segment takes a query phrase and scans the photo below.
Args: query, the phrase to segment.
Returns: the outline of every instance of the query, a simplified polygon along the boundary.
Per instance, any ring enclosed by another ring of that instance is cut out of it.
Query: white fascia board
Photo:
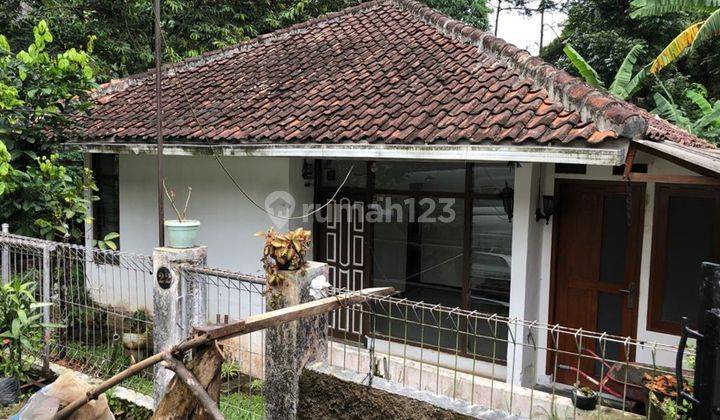
[[[180,156],[205,155],[270,157],[300,157],[330,159],[399,160],[434,161],[502,161],[563,163],[614,166],[624,164],[628,145],[628,141],[618,141],[609,146],[591,148],[575,147],[508,145],[408,145],[386,144],[309,144],[287,145],[220,145],[164,144],[164,154]],[[88,143],[66,144],[66,147],[77,147],[87,153],[156,154],[156,146],[152,144]]]

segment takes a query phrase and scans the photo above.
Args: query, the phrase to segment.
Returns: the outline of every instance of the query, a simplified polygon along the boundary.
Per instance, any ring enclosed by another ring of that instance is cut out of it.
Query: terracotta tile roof
[[[224,50],[216,51],[167,67],[163,82],[165,133],[169,141],[230,143],[370,142],[403,143],[510,142],[515,143],[564,144],[576,141],[591,145],[619,138],[653,138],[702,145],[702,141],[667,123],[662,124],[637,107],[617,99],[479,29],[472,28],[410,0],[377,0],[281,30]],[[154,142],[155,130],[154,74],[149,72],[104,85],[96,93],[91,117],[80,120],[87,140],[123,142]]]

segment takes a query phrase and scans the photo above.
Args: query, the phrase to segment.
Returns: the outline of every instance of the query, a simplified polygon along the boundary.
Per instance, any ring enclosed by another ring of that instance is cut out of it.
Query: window
[[[509,310],[512,224],[508,220],[500,194],[505,187],[514,187],[514,166],[503,163],[474,164],[431,162],[382,162],[356,162],[351,180],[339,194],[366,203],[367,238],[372,245],[371,287],[392,286],[408,299],[453,308],[457,307],[507,317]],[[468,325],[446,314],[421,310],[409,314],[392,313],[393,318],[409,317],[407,325],[380,315],[375,320],[375,331],[383,336],[431,349],[438,349],[500,362],[506,361],[507,324],[500,322],[494,326],[487,323]],[[321,181],[318,190],[320,194],[334,193],[338,178],[346,174],[351,161],[321,161],[320,166]],[[473,341],[463,330],[478,338]],[[335,250],[328,240],[326,247]],[[348,270],[343,266],[338,266],[337,270]],[[382,310],[395,311],[394,306]]]
[[[649,329],[672,334],[680,334],[680,318],[686,315],[692,324],[696,320],[699,288],[700,284],[700,264],[705,261],[720,263],[720,190],[687,186],[667,185],[658,184],[656,188],[650,281],[650,304],[648,316]]]
[[[115,232],[119,233],[120,229],[119,222],[119,177],[118,156],[114,154],[92,154],[92,167],[94,178],[98,188],[97,195],[100,199],[93,203],[93,235],[96,240],[103,239],[108,233]],[[113,241],[119,247],[121,238],[118,238]]]

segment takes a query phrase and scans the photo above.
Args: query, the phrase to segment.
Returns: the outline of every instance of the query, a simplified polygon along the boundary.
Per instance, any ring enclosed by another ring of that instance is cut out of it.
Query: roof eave
[[[298,157],[332,159],[403,160],[430,161],[503,161],[582,164],[610,166],[623,165],[629,142],[625,140],[615,140],[592,147],[525,145],[505,144],[498,145],[490,144],[387,144],[383,143],[359,144],[340,143],[336,144],[252,144],[214,145],[193,143],[183,144],[164,144],[164,155],[184,156],[203,155],[270,157]],[[156,154],[157,147],[153,144],[136,143],[84,142],[82,143],[67,143],[67,147],[80,149],[86,153],[104,153],[141,155]]]

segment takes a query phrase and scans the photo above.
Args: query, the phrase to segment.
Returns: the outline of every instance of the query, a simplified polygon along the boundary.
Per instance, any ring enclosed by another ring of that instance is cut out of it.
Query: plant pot
[[[181,221],[177,220],[166,220],[164,223],[167,233],[168,246],[174,248],[190,248],[194,246],[194,241],[201,223],[196,220],[185,220]]]
[[[0,405],[3,406],[14,404],[18,401],[18,397],[20,388],[19,380],[15,377],[0,377]]]
[[[594,391],[591,392],[589,396],[577,389],[576,388],[572,394],[572,399],[575,406],[579,409],[586,410],[590,411],[595,409],[597,404],[598,398],[598,394]]]

